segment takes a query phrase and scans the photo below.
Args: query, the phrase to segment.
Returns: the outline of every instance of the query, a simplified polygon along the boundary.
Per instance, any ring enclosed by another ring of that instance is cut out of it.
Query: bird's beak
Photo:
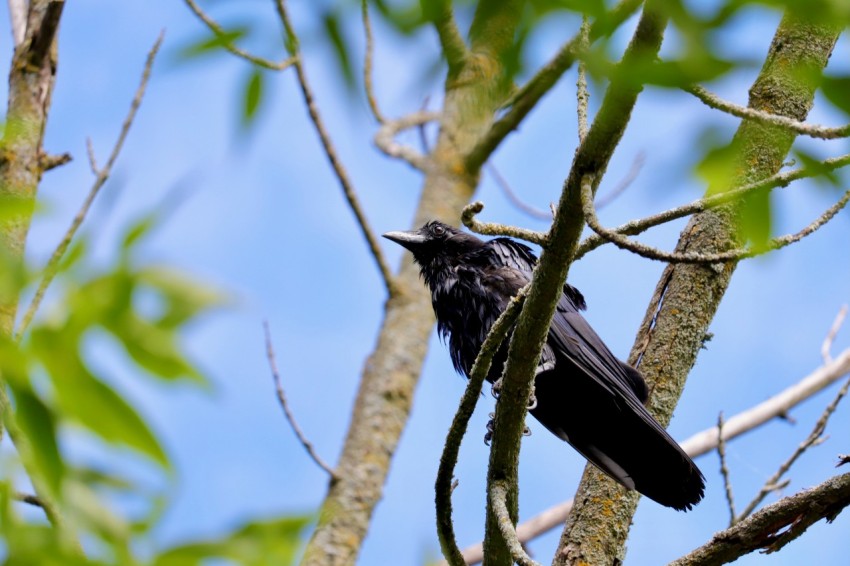
[[[413,251],[423,244],[426,239],[423,235],[415,231],[392,231],[384,234],[382,236],[402,246],[411,251]]]

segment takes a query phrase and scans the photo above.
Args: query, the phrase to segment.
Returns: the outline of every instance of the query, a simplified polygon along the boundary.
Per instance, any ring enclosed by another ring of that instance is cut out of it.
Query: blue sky
[[[386,293],[312,130],[292,73],[266,75],[267,92],[255,130],[240,132],[237,110],[248,65],[225,54],[184,64],[176,54],[204,30],[182,2],[86,2],[67,5],[60,34],[60,66],[45,146],[51,152],[71,151],[75,161],[46,175],[39,194],[47,206],[33,225],[27,251],[34,264],[46,260],[92,183],[84,142],[90,136],[101,162],[110,150],[137,84],[146,53],[163,27],[167,36],[146,96],[123,153],[85,228],[105,256],[120,228],[176,190],[189,188],[189,196],[144,248],[145,259],[175,265],[230,294],[231,305],[202,319],[186,336],[186,345],[215,386],[212,392],[153,384],[137,375],[109,347],[93,347],[94,362],[111,368],[117,386],[136,400],[176,463],[180,480],[157,538],[163,544],[220,533],[249,517],[316,511],[325,492],[326,478],[305,456],[277,406],[265,357],[261,321],[270,321],[285,388],[302,428],[325,459],[335,462],[347,427],[360,370],[375,341]],[[715,337],[700,355],[670,429],[680,440],[715,423],[719,410],[729,417],[793,383],[820,364],[820,344],[840,305],[850,302],[850,217],[845,211],[821,231],[791,248],[740,265],[711,329]],[[433,516],[433,483],[443,439],[465,383],[452,369],[445,347],[433,338],[413,409],[359,562],[365,565],[417,565],[438,555]],[[738,120],[707,110],[687,94],[650,87],[644,92],[600,191],[612,188],[642,152],[647,161],[630,189],[599,215],[608,226],[699,198],[705,186],[691,171],[699,158],[700,130],[709,123],[730,138]],[[376,232],[409,228],[422,180],[406,165],[384,158],[370,142],[376,130],[361,93],[347,93],[329,50],[309,35],[319,22],[297,1],[291,8],[306,51],[306,65],[321,111]],[[556,199],[576,145],[574,74],[570,72],[495,155],[494,162],[524,200],[544,209]],[[571,268],[570,281],[588,297],[588,319],[617,355],[626,356],[662,266],[608,246],[593,253]],[[643,500],[628,545],[628,564],[661,564],[697,546],[726,525],[727,512],[715,454],[697,460],[709,480],[706,500],[692,513],[680,514]],[[423,79],[418,69],[434,61],[438,43],[430,28],[404,39],[376,20],[376,91],[384,113],[395,117],[440,99],[440,80]],[[747,501],[807,434],[836,387],[795,408],[796,427],[780,420],[729,444],[728,455],[738,501]],[[533,435],[524,441],[520,470],[522,519],[573,495],[584,460],[533,422]],[[485,398],[474,417],[456,472],[460,484],[454,495],[459,543],[464,546],[482,537],[487,450],[481,439],[493,400]],[[749,555],[739,564],[844,564],[850,545],[847,513],[831,525],[819,524],[779,555]],[[788,494],[832,476],[836,454],[848,452],[850,408],[844,406],[833,417],[827,442],[806,454],[792,472]],[[759,62],[764,55],[780,15],[754,9],[743,12],[717,41],[723,54]],[[837,192],[808,182],[775,193],[775,234],[798,230],[838,198]],[[257,49],[282,56],[271,3],[249,2],[212,11],[225,22],[252,20],[263,30]],[[518,213],[486,175],[476,197],[486,202],[485,219],[543,229],[545,224]],[[573,32],[574,18],[550,21],[530,45],[529,60],[537,65]],[[757,64],[709,86],[729,99],[744,104]],[[682,222],[641,235],[642,241],[671,249]],[[835,125],[847,120],[819,99],[810,120]],[[557,542],[558,530],[530,545],[538,560],[548,561]],[[363,42],[358,20],[343,26],[358,51],[353,58],[358,70]],[[828,156],[847,152],[846,141],[804,143]],[[0,35],[4,75],[9,71],[10,33]],[[848,42],[840,41],[832,65],[848,61]],[[402,250],[387,243],[384,250],[395,268]],[[836,340],[835,352],[850,346],[850,329]],[[592,88],[592,110],[602,97]],[[8,15],[3,11],[0,27],[8,30]],[[412,132],[401,140],[418,143]],[[630,26],[618,38],[625,43]]]

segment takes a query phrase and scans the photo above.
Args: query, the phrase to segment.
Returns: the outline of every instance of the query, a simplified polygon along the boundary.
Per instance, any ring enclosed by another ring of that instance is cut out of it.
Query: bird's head
[[[383,237],[401,245],[412,253],[415,260],[424,270],[436,260],[452,261],[452,259],[482,246],[484,242],[472,235],[438,221],[430,221],[417,230],[411,231],[395,231],[384,233]]]

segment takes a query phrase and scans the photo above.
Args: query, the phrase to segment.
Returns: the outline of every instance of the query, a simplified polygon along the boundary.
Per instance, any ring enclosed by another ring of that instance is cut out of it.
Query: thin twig
[[[822,139],[836,139],[850,136],[850,124],[838,127],[829,127],[813,124],[807,124],[787,117],[737,105],[731,102],[724,100],[700,86],[694,85],[683,89],[699,98],[704,104],[743,119],[748,119],[782,127],[806,136]]]
[[[833,342],[845,319],[849,307],[845,305],[840,309],[821,346],[821,353],[825,366],[832,362],[831,350]]]
[[[490,487],[489,494],[492,509],[497,518],[500,531],[505,541],[515,563],[521,566],[540,566],[540,564],[529,557],[523,548],[512,520],[508,511],[506,502],[507,494],[507,488],[504,481],[495,481]]]
[[[499,236],[508,236],[531,242],[541,246],[545,247],[548,241],[548,236],[546,233],[534,231],[517,227],[495,223],[482,223],[474,217],[483,210],[484,204],[480,201],[476,201],[465,206],[462,212],[461,219],[463,224],[472,231],[482,235]]]
[[[148,54],[140,82],[122,126],[119,136],[105,165],[101,170],[97,168],[90,140],[88,143],[91,165],[96,177],[94,182],[87,196],[68,229],[47,263],[39,285],[21,321],[15,336],[15,340],[19,341],[29,326],[41,303],[46,291],[60,269],[60,263],[72,240],[85,218],[100,190],[109,178],[112,168],[118,157],[143,99],[150,76],[154,60],[164,39],[164,31],[162,31]]]
[[[850,162],[850,153],[832,158],[819,163],[814,167],[805,167],[777,174],[755,182],[714,195],[638,220],[632,220],[610,231],[624,235],[637,235],[652,227],[737,200],[752,192],[779,187],[788,187],[793,181],[814,176],[847,166]],[[574,259],[579,259],[587,253],[610,241],[597,234],[593,234],[580,243]]]
[[[374,143],[385,155],[403,160],[422,172],[427,172],[431,164],[430,158],[410,147],[395,142],[394,138],[402,131],[425,124],[432,121],[440,121],[440,113],[425,111],[419,111],[397,119],[385,122],[379,129],[374,137]]]
[[[452,566],[462,566],[465,562],[458,548],[454,533],[451,497],[454,486],[453,475],[461,443],[466,433],[469,420],[480,397],[483,382],[489,374],[493,359],[516,321],[528,290],[527,286],[522,288],[492,326],[480,349],[469,375],[469,380],[447,435],[435,483],[435,495],[438,536],[444,556]]]
[[[723,415],[722,411],[718,415],[717,428],[718,432],[717,439],[717,450],[720,462],[720,470],[724,481],[725,493],[730,514],[730,519],[729,526],[735,525],[737,515],[735,508],[734,500],[731,483],[729,469],[726,460],[726,444],[723,435]]]
[[[300,442],[305,449],[312,460],[334,480],[338,479],[335,470],[322,459],[315,450],[312,444],[306,437],[295,419],[293,414],[290,409],[283,389],[279,372],[277,366],[271,338],[270,328],[268,322],[264,321],[263,325],[264,329],[266,346],[266,352],[274,383],[277,397],[286,418]]]
[[[256,65],[266,69],[279,71],[284,70],[296,63],[297,56],[293,55],[279,62],[277,62],[256,56],[236,46],[233,42],[229,40],[221,44],[227,51]],[[184,0],[192,11],[217,37],[222,38],[227,36],[227,32],[214,20],[203,11],[194,0]]]
[[[587,178],[582,181],[581,188],[582,207],[588,226],[601,237],[610,241],[617,246],[649,259],[673,263],[708,264],[746,259],[788,246],[813,233],[830,220],[850,201],[850,190],[846,191],[839,201],[828,209],[814,221],[799,232],[768,240],[762,248],[736,249],[713,253],[692,252],[688,253],[669,252],[631,240],[627,237],[613,230],[605,228],[600,224],[593,203],[592,180]]]
[[[820,443],[824,431],[831,416],[850,388],[850,380],[847,380],[830,404],[826,408],[816,423],[811,433],[795,450],[791,455],[765,483],[758,493],[737,518],[736,521],[740,521],[752,513],[768,494],[781,488],[780,480],[802,454],[811,447]]]
[[[589,93],[587,85],[586,69],[586,65],[583,60],[579,60],[578,68],[577,89],[577,109],[578,133],[579,143],[583,142],[588,131],[588,113]],[[579,34],[579,44],[581,51],[587,51],[589,47],[590,25],[587,15],[583,14],[582,19],[582,23]]]
[[[361,206],[352,182],[343,166],[321,117],[300,56],[299,40],[287,12],[284,0],[275,0],[276,7],[285,33],[287,46],[291,54],[295,59],[293,63],[298,81],[308,113],[320,139],[324,151],[343,191],[346,200],[355,217],[383,279],[389,295],[394,295],[396,291],[395,280],[379,244],[376,236],[369,223]]]
[[[613,202],[618,198],[630,187],[637,177],[641,170],[645,162],[646,156],[644,152],[640,150],[635,157],[630,168],[625,177],[622,178],[614,188],[601,197],[596,197],[596,207],[597,211],[604,208]]]
[[[508,199],[517,209],[534,218],[541,220],[551,221],[553,215],[537,208],[523,201],[513,190],[507,181],[500,173],[496,167],[491,161],[485,164],[485,169],[490,173],[497,185],[501,189]]]
[[[374,92],[373,75],[374,49],[374,40],[369,13],[368,0],[362,0],[361,5],[362,19],[366,41],[366,46],[363,71],[364,75],[364,88],[369,106],[375,118],[379,124],[383,124],[385,119],[379,108]]]
[[[850,349],[847,349],[834,358],[832,362],[819,368],[796,383],[763,402],[732,417],[723,424],[722,437],[726,442],[754,429],[773,419],[787,414],[791,409],[850,373]],[[564,523],[572,507],[572,500],[567,500],[547,509],[517,526],[517,531],[521,542],[525,543]],[[679,444],[692,459],[706,454],[717,448],[719,435],[718,427],[714,426],[693,435]],[[483,546],[479,543],[463,549],[462,554],[467,564],[474,564],[483,560]]]

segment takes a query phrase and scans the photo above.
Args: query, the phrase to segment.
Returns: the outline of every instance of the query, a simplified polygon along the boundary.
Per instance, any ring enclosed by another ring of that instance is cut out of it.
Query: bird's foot
[[[484,437],[484,441],[485,445],[489,446],[493,436],[494,429],[494,425],[495,419],[494,421],[495,413],[489,413],[489,419],[486,425],[486,432]]]
[[[492,384],[491,388],[491,392],[492,396],[496,399],[498,399],[500,394],[502,383],[502,378],[500,377],[497,381]]]
[[[527,410],[531,411],[537,407],[537,399],[535,394],[535,390],[532,386],[532,390],[529,397],[527,406]]]

